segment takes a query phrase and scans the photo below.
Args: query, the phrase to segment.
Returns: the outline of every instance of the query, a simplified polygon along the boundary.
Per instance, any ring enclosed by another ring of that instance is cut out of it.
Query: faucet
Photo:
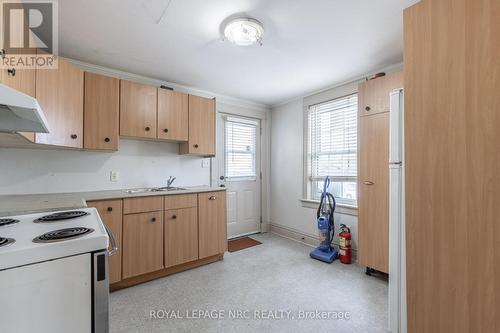
[[[176,179],[176,177],[170,176],[168,180],[167,181],[167,188],[173,187],[171,186]]]

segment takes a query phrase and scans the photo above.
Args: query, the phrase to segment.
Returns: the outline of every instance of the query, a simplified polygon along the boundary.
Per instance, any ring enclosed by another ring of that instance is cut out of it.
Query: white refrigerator
[[[390,137],[389,160],[390,187],[389,194],[389,331],[393,333],[406,333],[407,329],[406,298],[406,279],[405,222],[404,175],[404,94],[403,89],[396,89],[390,95]]]

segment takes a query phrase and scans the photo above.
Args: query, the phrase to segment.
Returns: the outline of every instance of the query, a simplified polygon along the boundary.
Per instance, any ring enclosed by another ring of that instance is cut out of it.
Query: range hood
[[[22,93],[3,84],[0,84],[0,132],[5,132],[9,133],[16,132],[26,132],[49,133],[47,121],[43,112],[39,104],[36,99],[28,95]]]

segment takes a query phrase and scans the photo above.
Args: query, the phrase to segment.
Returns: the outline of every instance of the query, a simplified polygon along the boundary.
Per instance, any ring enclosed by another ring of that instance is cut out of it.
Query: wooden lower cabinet
[[[166,268],[171,267],[198,259],[198,224],[197,207],[192,208],[188,208],[169,210],[165,211],[164,216],[164,250],[165,266]]]
[[[122,200],[110,200],[108,201],[103,201],[89,202],[87,206],[96,208],[103,223],[106,224],[113,234],[118,247],[118,251],[114,255],[109,257],[109,284],[115,283],[121,280],[122,270],[121,271],[122,255]]]
[[[160,270],[164,268],[164,261],[163,256],[164,252],[163,245],[163,211],[124,215],[123,222],[123,255],[122,278],[124,279]]]
[[[227,235],[226,200],[226,192],[223,191],[219,192],[198,193],[199,237],[199,258],[201,259],[218,254],[223,253],[227,250]]]
[[[389,156],[389,113],[386,112],[359,118],[359,184],[358,207],[358,260],[360,264],[388,274],[389,248],[389,169],[388,164]]]

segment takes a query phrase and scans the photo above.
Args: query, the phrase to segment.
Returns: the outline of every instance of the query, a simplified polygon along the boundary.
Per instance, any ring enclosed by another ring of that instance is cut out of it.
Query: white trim
[[[236,106],[240,106],[263,111],[269,112],[271,108],[267,105],[251,101],[220,94],[194,87],[182,85],[167,81],[136,74],[92,64],[81,61],[68,58],[63,58],[67,61],[81,68],[85,71],[132,81],[145,84],[149,84],[157,86],[165,85],[179,91],[198,95],[199,96],[211,98],[215,97],[217,101],[226,104]]]
[[[358,208],[354,206],[351,206],[343,204],[336,204],[336,207],[335,212],[341,214],[356,216],[358,216]],[[315,200],[305,199],[299,199],[302,205],[302,207],[306,208],[317,209],[320,202]]]

